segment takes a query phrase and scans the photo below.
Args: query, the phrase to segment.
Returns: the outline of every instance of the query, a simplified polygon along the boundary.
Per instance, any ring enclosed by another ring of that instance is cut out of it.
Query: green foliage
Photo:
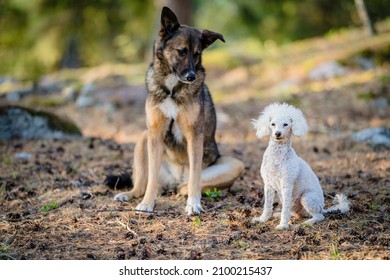
[[[240,239],[241,240],[237,240],[233,242],[233,245],[238,249],[246,249],[250,246],[248,242],[246,240]]]
[[[375,212],[379,210],[381,206],[379,203],[375,202],[374,202],[370,204],[369,207],[371,211]]]
[[[371,92],[361,92],[363,93],[359,93],[357,96],[357,98],[363,100],[367,101],[371,101],[371,100],[375,99],[375,95]]]
[[[195,227],[200,227],[202,223],[199,217],[198,216],[194,216],[193,219],[193,221],[192,226]]]
[[[41,209],[41,211],[46,212],[48,212],[52,210],[57,208],[58,206],[58,202],[54,201],[50,203],[42,206]]]
[[[2,157],[2,162],[5,166],[9,167],[11,166],[13,162],[11,157],[9,155],[5,154]]]
[[[380,77],[380,82],[384,85],[390,83],[390,76],[388,75],[383,75],[381,76]]]
[[[2,202],[5,198],[6,193],[6,189],[5,182],[3,182],[0,186],[0,202]]]
[[[332,259],[337,260],[341,259],[341,258],[337,245],[332,244],[330,249],[331,257]]]
[[[20,0],[1,0],[0,5],[0,62],[0,74],[8,73],[26,79],[35,79],[44,73],[52,71],[64,66],[68,67],[89,66],[97,65],[109,61],[114,62],[132,62],[142,60],[149,45],[154,24],[153,17],[155,17],[152,0],[143,1],[99,0],[92,1],[84,0],[66,0],[62,1],[42,0],[38,1]],[[69,61],[75,62],[69,66]]]
[[[284,102],[288,103],[296,107],[300,107],[302,102],[301,98],[296,94],[292,94],[288,96],[287,96]]]
[[[216,188],[212,189],[214,190],[206,189],[204,192],[204,193],[208,199],[209,201],[213,201],[218,199],[221,195],[221,192]]]
[[[64,97],[47,97],[41,98],[43,97],[36,96],[31,99],[29,103],[29,106],[34,108],[41,107],[58,107],[66,104],[67,102],[66,98]]]
[[[356,12],[353,0],[338,1],[320,0],[292,0],[274,1],[260,0],[256,1],[248,0],[237,1],[231,0],[221,0],[217,1],[199,1],[197,14],[198,26],[217,26],[218,31],[231,36],[244,38],[247,37],[257,37],[263,41],[272,40],[278,43],[283,43],[299,39],[322,35],[332,29],[338,28],[355,24],[360,24]],[[215,11],[225,16],[215,16]],[[379,6],[388,11],[390,9]],[[380,7],[372,7],[374,10]],[[382,10],[381,15],[385,14]]]
[[[157,35],[159,20],[160,1],[146,0],[123,1],[119,0],[65,0],[61,1],[45,0],[34,1],[28,0],[0,0],[0,75],[7,74],[30,80],[37,81],[42,74],[64,67],[94,66],[107,62],[132,63],[144,61],[145,55],[150,55],[152,42]],[[240,40],[255,40],[268,47],[299,39],[322,35],[334,30],[348,26],[361,24],[353,0],[336,1],[322,0],[290,0],[276,1],[260,0],[256,1],[248,0],[226,0],[204,1],[193,1],[194,25],[223,33],[228,43]],[[386,18],[390,13],[390,6],[387,0],[378,0],[374,1],[366,1],[367,7],[374,20]],[[230,55],[229,67],[235,66],[237,62],[234,55]],[[217,43],[209,48],[217,48]]]
[[[8,255],[8,249],[4,244],[3,246],[0,242],[0,260],[8,260],[13,259],[9,256]]]

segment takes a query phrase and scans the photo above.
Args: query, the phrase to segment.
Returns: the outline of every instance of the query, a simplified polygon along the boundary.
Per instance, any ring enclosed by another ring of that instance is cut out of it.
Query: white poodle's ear
[[[308,131],[308,126],[305,118],[302,112],[298,109],[294,108],[294,109],[291,115],[292,123],[292,129],[293,135],[300,137],[304,136]]]
[[[270,128],[269,127],[269,121],[270,121],[269,117],[263,114],[261,115],[260,115],[258,119],[253,119],[251,123],[253,123],[252,124],[256,130],[256,136],[260,139],[264,137],[269,135],[271,132]]]

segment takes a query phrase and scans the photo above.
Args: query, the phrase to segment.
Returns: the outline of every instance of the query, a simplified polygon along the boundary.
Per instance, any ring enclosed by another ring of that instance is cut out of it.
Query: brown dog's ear
[[[168,7],[163,7],[161,17],[161,28],[159,34],[162,38],[163,37],[177,30],[180,26],[180,25],[176,16]]]
[[[225,42],[223,35],[219,33],[210,31],[208,30],[202,30],[202,38],[201,40],[202,44],[202,48],[205,49],[213,43],[218,39],[219,39],[224,42]]]

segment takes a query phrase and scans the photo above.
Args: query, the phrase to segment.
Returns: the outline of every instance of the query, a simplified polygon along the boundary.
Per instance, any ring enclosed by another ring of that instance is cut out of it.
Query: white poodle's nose
[[[276,131],[275,134],[276,137],[279,137],[283,134],[279,131]]]

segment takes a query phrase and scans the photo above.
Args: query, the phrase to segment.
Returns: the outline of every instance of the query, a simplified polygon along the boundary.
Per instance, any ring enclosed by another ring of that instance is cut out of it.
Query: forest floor
[[[85,137],[78,139],[40,140],[0,142],[0,259],[390,259],[390,152],[389,148],[354,142],[350,138],[353,133],[368,127],[389,127],[390,66],[387,61],[372,69],[355,69],[336,77],[309,81],[307,77],[308,58],[317,62],[350,57],[350,53],[330,58],[327,50],[332,43],[331,38],[307,42],[313,51],[317,45],[325,49],[317,51],[322,55],[308,54],[306,50],[288,55],[295,61],[295,73],[284,49],[271,60],[251,61],[246,65],[235,66],[225,72],[208,66],[207,84],[214,94],[219,121],[216,137],[221,154],[237,157],[245,163],[245,171],[230,189],[203,195],[202,202],[205,211],[198,216],[186,216],[185,211],[186,198],[170,193],[159,196],[154,213],[140,213],[133,210],[141,198],[128,202],[113,202],[113,196],[120,191],[109,189],[102,184],[106,175],[131,169],[135,141],[145,128],[144,107],[132,105],[118,106],[112,113],[98,107],[76,108],[74,103],[61,104],[53,108],[42,108],[70,117],[82,130]],[[279,219],[272,219],[264,224],[252,223],[251,219],[261,214],[263,205],[263,183],[258,172],[268,141],[257,139],[250,122],[266,106],[273,101],[288,102],[300,108],[307,118],[311,132],[303,139],[294,139],[293,145],[298,154],[308,162],[319,178],[325,194],[325,203],[328,208],[337,192],[347,195],[351,203],[351,210],[348,214],[332,213],[325,220],[313,226],[300,226],[301,220],[292,219],[293,228],[283,231],[275,230]],[[371,40],[370,46],[364,45],[360,51],[368,47],[374,50],[390,46],[390,37],[388,33]],[[387,106],[378,106],[377,100],[387,100]],[[28,105],[30,101],[27,97],[21,104]],[[32,157],[14,157],[22,153]],[[271,80],[289,81],[281,84]],[[294,52],[296,45],[292,45],[289,51]],[[280,66],[286,65],[282,75]],[[337,50],[346,48],[340,45]]]

